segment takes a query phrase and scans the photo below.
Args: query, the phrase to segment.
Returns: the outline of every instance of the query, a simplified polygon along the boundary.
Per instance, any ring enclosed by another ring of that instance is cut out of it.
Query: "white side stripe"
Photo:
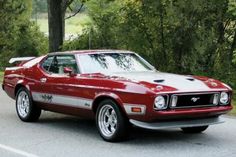
[[[5,145],[0,144],[0,148],[14,153],[25,157],[39,157],[37,155],[31,154],[18,149],[13,148]]]
[[[45,103],[61,105],[73,107],[75,107],[87,109],[92,109],[92,99],[88,99],[84,98],[76,97],[62,95],[50,94],[46,93],[32,92],[32,96],[34,101],[42,102]]]

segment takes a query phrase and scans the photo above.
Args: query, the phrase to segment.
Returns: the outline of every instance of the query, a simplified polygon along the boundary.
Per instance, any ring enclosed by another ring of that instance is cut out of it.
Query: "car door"
[[[79,81],[76,77],[78,73],[78,67],[76,63],[76,60],[74,55],[56,55],[53,60],[51,65],[49,69],[50,74],[46,79],[48,80],[45,82],[45,86],[50,86],[50,93],[55,95],[66,96],[73,96],[73,92],[74,92],[71,86],[78,83]],[[69,68],[72,70],[72,74],[66,73],[64,73],[64,68]]]
[[[80,108],[87,109],[91,109],[92,103],[92,99],[89,99],[83,98],[82,91],[82,87],[81,89],[80,84],[82,84],[82,80],[78,75],[79,72],[75,57],[74,55],[56,55],[52,57],[54,58],[49,58],[45,60],[42,64],[42,68],[45,72],[45,75],[41,78],[40,79],[40,87],[42,92],[37,93],[33,93],[33,96],[36,101],[40,101],[42,103],[49,104],[54,105],[52,104],[63,106]],[[72,69],[72,74],[64,73],[64,68],[68,68]]]

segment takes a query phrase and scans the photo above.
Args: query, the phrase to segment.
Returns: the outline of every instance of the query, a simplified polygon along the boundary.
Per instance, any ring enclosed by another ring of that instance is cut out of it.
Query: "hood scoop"
[[[195,81],[195,79],[193,78],[185,78],[190,81]]]
[[[159,83],[161,83],[165,81],[164,79],[159,79],[161,80],[154,80],[154,82]]]

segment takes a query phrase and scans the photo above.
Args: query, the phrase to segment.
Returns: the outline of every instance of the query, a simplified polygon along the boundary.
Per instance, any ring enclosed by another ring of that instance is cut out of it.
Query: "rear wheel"
[[[204,131],[209,127],[207,126],[201,126],[197,127],[191,127],[181,128],[184,133],[200,133]]]
[[[123,115],[119,108],[114,101],[113,101],[109,99],[102,101],[99,105],[96,114],[96,124],[99,131],[101,137],[106,141],[112,142],[124,140],[127,136],[128,131],[127,129],[128,125],[128,121],[124,115],[123,117]]]
[[[40,116],[41,113],[41,109],[34,105],[32,99],[32,98],[29,92],[26,88],[22,87],[17,91],[16,100],[16,109],[18,117],[23,121],[28,122],[30,122],[37,121]]]

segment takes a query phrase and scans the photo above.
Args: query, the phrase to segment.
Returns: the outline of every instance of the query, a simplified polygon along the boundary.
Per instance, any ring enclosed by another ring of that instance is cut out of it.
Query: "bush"
[[[39,30],[35,23],[30,21],[32,4],[32,0],[19,0],[17,1],[0,1],[0,7],[1,5],[0,14],[0,67],[8,66],[8,60],[13,57],[30,56],[37,56],[43,53],[47,52],[47,39]]]
[[[11,40],[11,44],[5,47],[4,52],[5,53],[0,53],[0,63],[1,67],[5,67],[10,65],[9,64],[8,62],[10,58],[15,57],[34,56],[38,56],[42,54],[44,54],[48,52],[48,41],[44,34],[40,32],[38,26],[33,22],[29,21],[21,25],[20,25],[14,35],[15,36],[14,40]]]
[[[41,32],[40,31],[38,26],[33,22],[28,22],[28,25],[27,23],[21,26],[18,33],[17,34],[15,45],[16,56],[36,56],[47,53],[48,51],[48,41],[46,36]]]

